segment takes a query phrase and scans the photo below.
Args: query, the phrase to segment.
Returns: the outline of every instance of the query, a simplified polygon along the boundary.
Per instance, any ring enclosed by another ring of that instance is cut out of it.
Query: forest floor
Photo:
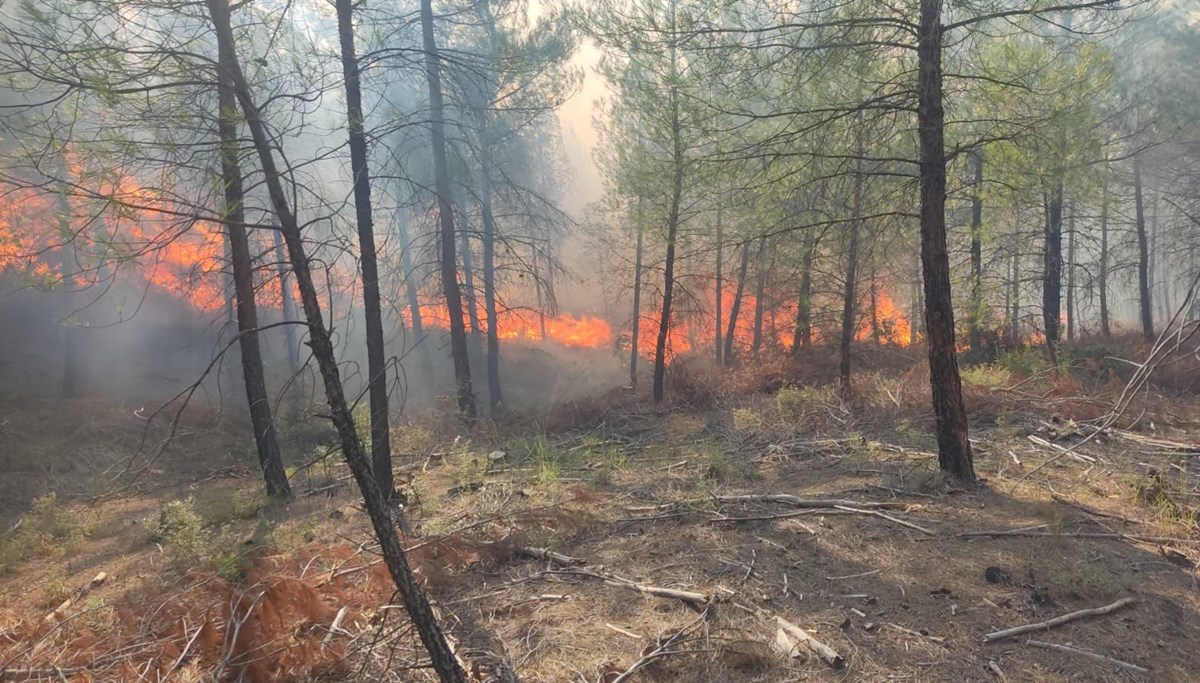
[[[460,653],[483,681],[492,662],[509,660],[524,681],[612,681],[645,656],[650,660],[631,681],[1193,681],[1200,678],[1200,529],[1200,413],[1195,398],[1146,395],[1111,429],[1066,454],[1111,407],[1120,383],[1017,374],[995,365],[965,372],[980,487],[963,490],[937,473],[922,366],[864,371],[845,405],[832,384],[793,385],[785,374],[705,393],[703,375],[673,378],[676,392],[692,402],[657,412],[631,393],[618,392],[547,415],[479,426],[467,436],[444,418],[416,418],[396,427],[397,471],[411,497],[410,561],[429,590]],[[336,456],[319,458],[321,440],[298,429],[282,434],[289,447],[314,455],[292,471],[297,498],[287,505],[265,504],[242,425],[207,415],[186,415],[170,448],[150,464],[143,456],[128,473],[129,453],[164,438],[122,407],[80,401],[68,406],[6,400],[0,425],[0,680],[61,680],[431,680],[380,562],[353,483]],[[991,643],[985,634],[1127,599],[1112,612]],[[807,650],[778,645],[781,618],[840,654],[842,669]],[[1036,641],[1075,647],[1110,659],[1036,646]]]

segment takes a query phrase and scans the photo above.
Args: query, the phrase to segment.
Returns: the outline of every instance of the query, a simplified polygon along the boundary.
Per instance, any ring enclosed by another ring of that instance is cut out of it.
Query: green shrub
[[[967,385],[985,388],[995,388],[1004,386],[1011,378],[1013,372],[997,363],[989,363],[966,367],[962,369],[961,375],[963,383]]]
[[[165,544],[169,553],[174,560],[181,563],[192,562],[199,558],[208,539],[208,533],[204,526],[204,521],[194,508],[194,500],[190,499],[171,501],[161,508],[158,518],[149,527],[156,541]]]
[[[36,499],[24,517],[16,534],[7,539],[0,539],[0,573],[4,573],[41,552],[72,552],[80,547],[87,535],[87,526],[59,504],[56,494],[52,492]]]
[[[1046,372],[1050,367],[1048,362],[1040,351],[1030,348],[1024,348],[1003,352],[995,364],[1012,373],[1025,377],[1031,377]]]

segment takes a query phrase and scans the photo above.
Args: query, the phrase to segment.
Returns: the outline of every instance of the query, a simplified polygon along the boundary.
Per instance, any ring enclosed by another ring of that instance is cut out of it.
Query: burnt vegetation
[[[1192,681],[1200,669],[1200,235],[1200,12],[1183,0],[970,1],[406,0],[395,2],[0,0],[0,681],[508,681],[1079,680]]]

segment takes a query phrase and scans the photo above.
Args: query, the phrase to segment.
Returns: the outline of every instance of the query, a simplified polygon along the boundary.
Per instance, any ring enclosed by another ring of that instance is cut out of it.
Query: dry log
[[[1045,621],[1024,625],[989,633],[985,637],[985,642],[993,642],[1035,631],[1047,630],[1081,619],[1108,614],[1123,608],[1136,602],[1133,598],[1124,598],[1103,607],[1086,609],[1070,613]]]
[[[631,581],[612,575],[584,569],[572,569],[545,573],[549,575],[574,575],[597,579],[610,586],[619,587],[666,599],[676,599],[696,607],[705,607],[713,601],[712,596],[690,591],[686,591],[643,584]]]
[[[1148,669],[1141,666],[1120,660],[1098,653],[1070,646],[1039,641],[1030,639],[1026,641],[1026,645],[1090,658],[1117,667],[1141,673],[1149,673]]]
[[[67,599],[51,612],[44,617],[43,621],[48,622],[56,620],[62,617],[65,612],[74,604],[86,597],[91,591],[103,585],[108,578],[106,572],[99,572],[96,576],[83,587],[72,597]]]
[[[776,621],[778,628],[776,635],[776,646],[781,646],[790,640],[793,644],[785,650],[790,658],[798,655],[798,647],[802,646],[813,653],[833,669],[840,670],[846,666],[846,661],[835,651],[827,645],[817,640],[798,626],[782,618],[777,616]]]

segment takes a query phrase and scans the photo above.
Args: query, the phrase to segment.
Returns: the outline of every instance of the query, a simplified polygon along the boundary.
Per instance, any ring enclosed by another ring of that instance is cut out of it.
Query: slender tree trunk
[[[302,305],[309,328],[310,343],[322,377],[333,423],[339,435],[343,454],[361,492],[387,567],[421,640],[430,655],[433,668],[443,683],[466,683],[466,676],[444,637],[431,607],[411,572],[391,514],[371,471],[371,464],[359,441],[342,386],[334,348],[324,322],[298,222],[290,209],[265,126],[238,62],[227,0],[205,0],[215,30],[221,71],[232,83],[249,127],[263,171],[270,198],[278,218],[300,292]]]
[[[372,470],[384,498],[402,500],[395,491],[390,441],[387,372],[377,258],[375,246],[367,143],[364,128],[359,65],[356,53],[351,0],[335,0],[347,109],[347,123],[362,277],[368,369]]]
[[[472,385],[461,292],[457,278],[457,260],[455,252],[455,227],[445,145],[445,119],[440,70],[440,57],[434,32],[432,0],[422,0],[420,5],[426,73],[429,91],[431,114],[431,132],[436,192],[438,198],[441,233],[440,274],[449,317],[452,356],[455,373],[459,411],[468,419],[476,417],[476,404]]]
[[[1109,197],[1107,184],[1105,185],[1101,202],[1101,215],[1100,220],[1101,240],[1098,271],[1099,279],[1099,299],[1101,332],[1105,340],[1111,339],[1110,315],[1108,297],[1109,261]]]
[[[1065,266],[1067,275],[1066,294],[1067,341],[1072,343],[1075,339],[1076,331],[1075,267],[1076,237],[1075,205],[1073,201],[1068,204],[1068,213],[1067,258]]]
[[[761,237],[759,245],[756,269],[755,305],[753,322],[752,343],[752,353],[756,355],[760,353],[762,345],[766,282],[770,268],[766,262],[765,253],[767,242],[766,237]]]
[[[1010,315],[1011,337],[1011,342],[1014,347],[1021,345],[1020,304],[1020,271],[1019,269],[1020,261],[1018,253],[1013,253],[1012,260],[1011,301],[1012,306]]]
[[[736,336],[737,323],[744,292],[750,257],[749,250],[750,244],[747,240],[743,245],[741,259],[737,276],[735,291],[729,314],[729,318],[724,343],[724,363],[728,365],[732,364],[735,358],[734,347]]]
[[[1047,350],[1051,364],[1056,368],[1058,364],[1057,350],[1059,342],[1061,314],[1061,296],[1063,263],[1062,245],[1063,187],[1060,179],[1044,200],[1045,224],[1045,232],[1043,262],[1043,323]]]
[[[656,405],[663,401],[665,386],[666,348],[669,335],[675,278],[674,269],[683,185],[683,145],[679,98],[677,90],[677,49],[673,37],[669,48],[671,69],[670,87],[668,97],[671,120],[672,152],[672,185],[667,217],[667,242],[664,263],[664,278],[663,299],[655,352],[653,379],[653,400]],[[670,26],[673,34],[676,29],[676,0],[669,0]]]
[[[817,240],[812,230],[805,232],[800,278],[800,289],[798,298],[796,328],[792,346],[793,356],[802,348],[808,348],[811,344],[812,339],[811,318],[812,303],[811,299],[812,277],[812,269]]]
[[[472,247],[470,235],[471,231],[467,213],[466,197],[460,195],[456,204],[458,222],[463,282],[462,288],[467,311],[467,318],[471,325],[468,336],[470,358],[476,369],[483,360],[482,325],[479,313],[477,291],[475,285],[474,253]]]
[[[263,473],[268,496],[287,498],[291,493],[276,434],[262,361],[253,280],[253,269],[243,205],[244,197],[243,183],[239,160],[236,95],[228,74],[222,69],[219,73],[219,108],[218,125],[224,198],[225,225],[228,238],[235,295],[238,338],[245,389],[258,456]]]
[[[636,245],[633,297],[633,312],[631,330],[630,375],[631,387],[637,388],[637,366],[639,355],[641,311],[641,298],[644,240],[644,236],[642,224],[642,200],[639,196],[636,217],[637,240]]]
[[[397,229],[403,274],[403,284],[410,315],[410,325],[413,336],[413,345],[417,350],[420,367],[425,379],[431,382],[433,375],[433,371],[428,342],[425,337],[423,316],[421,312],[418,283],[420,279],[413,264],[411,250],[411,241],[403,218],[397,220]]]
[[[1148,343],[1155,340],[1150,277],[1151,256],[1148,243],[1144,204],[1141,168],[1139,158],[1135,155],[1133,159],[1133,176],[1135,200],[1135,218],[1138,248],[1138,284],[1140,319],[1144,338]]]
[[[288,276],[289,269],[280,232],[276,229],[271,231],[281,293],[281,303],[283,320],[286,324],[284,328],[290,374],[295,375],[300,371],[301,364],[298,335],[299,331],[296,324],[297,318],[291,287]]]
[[[485,113],[480,134],[481,164],[480,178],[481,186],[481,209],[483,228],[482,242],[483,252],[483,278],[487,339],[487,374],[491,414],[495,415],[502,405],[503,399],[499,365],[500,361],[500,349],[495,271],[495,254],[496,228],[492,205],[491,144],[489,124]]]
[[[981,150],[973,150],[970,155],[973,171],[971,221],[971,244],[970,307],[968,313],[969,342],[971,350],[977,354],[981,352],[982,335],[981,320],[984,306],[982,286],[982,216],[983,208],[982,191],[984,167],[984,158]]]
[[[847,247],[847,266],[843,300],[842,322],[839,348],[840,352],[839,381],[842,400],[848,399],[850,394],[851,354],[856,325],[858,252],[862,220],[862,208],[865,178],[861,168],[861,144],[858,162],[857,160],[853,181],[853,218],[849,227]]]
[[[870,316],[870,322],[872,342],[875,346],[880,346],[882,339],[882,332],[878,312],[878,280],[876,267],[872,253],[871,258],[870,291],[869,294]]]
[[[715,360],[718,366],[723,364],[722,326],[723,320],[723,254],[722,215],[723,207],[718,203],[716,215],[716,265],[715,288],[715,327],[714,331],[715,347]]]
[[[917,86],[920,154],[921,222],[921,239],[926,305],[926,321],[934,412],[936,419],[940,468],[963,482],[975,482],[973,460],[956,356],[949,260],[947,250],[945,220],[946,170],[944,146],[944,116],[942,83],[941,0],[921,0],[918,34],[918,81]]]

